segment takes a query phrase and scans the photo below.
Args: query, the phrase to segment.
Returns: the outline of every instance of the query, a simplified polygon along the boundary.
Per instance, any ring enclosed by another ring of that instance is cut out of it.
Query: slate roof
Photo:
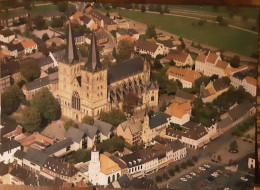
[[[99,120],[95,120],[93,126],[96,127],[97,127],[97,128],[103,135],[107,136],[111,130],[112,126],[112,125],[105,122]]]
[[[20,146],[20,143],[14,140],[11,140],[5,143],[1,144],[0,145],[0,155],[3,154],[3,153],[16,148]]]
[[[80,130],[74,127],[70,127],[65,136],[67,138],[71,138],[73,142],[75,142],[79,143],[81,141],[84,134],[85,133]]]
[[[118,28],[117,31],[120,35],[126,35],[133,36],[134,34],[138,34],[138,32],[134,29],[129,28],[129,29],[122,28]]]
[[[228,112],[232,120],[234,121],[244,116],[250,109],[254,107],[255,106],[251,103],[247,101],[245,102],[244,102],[238,105],[232,109]]]
[[[4,37],[8,37],[9,36],[14,35],[14,32],[8,29],[4,29],[6,30],[0,30],[0,34],[4,36]]]
[[[1,125],[4,126],[1,130],[1,135],[4,136],[4,135],[13,131],[17,128],[18,124],[12,121],[1,121]]]
[[[145,40],[137,40],[135,44],[136,47],[139,48],[143,49],[150,52],[155,52],[159,46],[159,45],[156,44]]]
[[[25,84],[25,87],[27,91],[31,91],[31,90],[43,87],[49,85],[51,82],[49,78],[49,76],[45,76],[47,77],[40,78]]]
[[[143,71],[144,61],[141,57],[135,57],[119,64],[114,65],[109,68],[108,71],[108,84],[109,84],[115,81],[120,80],[127,77]]]
[[[42,58],[38,60],[37,61],[40,67],[51,64],[52,63],[54,63],[53,59],[49,56],[48,57]]]
[[[182,125],[184,128],[188,128],[189,129],[197,126],[198,124],[194,122],[190,121],[189,121]]]
[[[24,157],[26,153],[21,150],[17,150],[14,155],[14,157],[20,159],[21,161]]]
[[[146,83],[147,88],[150,90],[157,90],[159,87],[157,83],[157,81],[150,81]]]
[[[228,86],[222,79],[215,79],[217,80],[213,81],[213,85],[215,90],[218,91],[222,90],[229,87]]]
[[[149,119],[149,125],[150,129],[156,128],[157,127],[168,122],[168,119],[172,117],[168,114],[162,112],[158,112],[156,113],[152,116]]]
[[[92,19],[87,16],[85,14],[84,16],[80,16],[79,19],[86,24],[88,24],[91,20]]]
[[[243,80],[246,76],[245,72],[241,71],[239,72],[237,72],[233,74],[233,77],[239,79],[239,80]]]
[[[8,173],[9,165],[5,164],[1,162],[0,163],[0,177],[3,176]]]
[[[37,165],[42,166],[46,159],[47,159],[48,155],[45,153],[39,150],[32,148],[28,148],[28,151],[27,149],[25,156],[24,154],[24,159],[25,159]]]
[[[188,93],[181,90],[177,90],[177,91],[175,95],[177,97],[184,98],[182,99],[190,100],[191,101],[195,99],[195,95],[193,94]]]
[[[229,117],[227,117],[225,118],[219,122],[217,122],[217,128],[224,128],[231,124],[232,122],[231,118]]]
[[[59,151],[60,150],[61,150],[73,144],[73,142],[71,138],[66,138],[68,139],[65,139],[50,146],[45,149],[44,152],[49,155],[50,155]]]
[[[23,45],[20,43],[15,44],[9,43],[11,44],[6,44],[7,47],[9,51],[12,51],[10,52],[17,50],[19,52],[23,51],[24,49]]]
[[[79,126],[79,130],[87,134],[87,136],[91,139],[93,139],[96,134],[98,129],[96,127],[89,125],[85,123],[83,123]]]

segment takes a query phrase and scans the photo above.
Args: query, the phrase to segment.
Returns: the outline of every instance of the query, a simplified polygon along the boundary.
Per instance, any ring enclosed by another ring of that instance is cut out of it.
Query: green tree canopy
[[[41,126],[41,115],[37,108],[33,107],[27,107],[23,110],[22,114],[23,118],[23,123],[22,125],[26,132],[30,132],[31,133],[39,130]]]
[[[57,6],[59,11],[62,12],[66,12],[68,8],[68,2],[58,2]]]
[[[141,12],[145,12],[146,10],[146,9],[145,5],[141,5]]]
[[[89,150],[80,149],[78,150],[73,154],[74,162],[75,163],[86,162],[90,160],[91,158],[91,151]]]
[[[44,33],[42,37],[42,40],[46,42],[49,38],[48,34],[46,33]]]
[[[147,38],[155,38],[156,39],[157,38],[157,34],[155,28],[155,26],[153,25],[147,25],[147,28],[145,33],[146,33]]]
[[[229,77],[225,76],[226,77],[222,77],[222,80],[228,85],[230,85],[231,81]]]
[[[43,88],[37,92],[36,93],[32,100],[32,106],[36,107],[40,112],[41,114],[43,126],[51,122],[52,121],[59,119],[61,115],[61,109],[60,105],[57,100],[53,97],[52,93],[47,89],[49,88]]]
[[[51,26],[55,28],[58,27],[63,27],[64,21],[64,19],[62,18],[54,18],[51,23]]]
[[[118,62],[121,62],[129,59],[131,55],[134,51],[134,44],[129,40],[123,39],[125,40],[120,40],[118,46],[118,52],[117,59],[118,57]]]
[[[111,124],[112,125],[116,127],[117,126],[121,123],[127,120],[126,115],[119,109],[118,109],[112,108],[114,109],[110,109],[112,110],[108,112],[101,112],[100,114],[100,118],[99,118],[100,120]]]
[[[207,86],[210,81],[210,77],[204,76],[201,77],[195,80],[195,87],[199,89],[202,84],[204,84],[204,86]]]
[[[238,145],[236,140],[234,140],[230,143],[229,148],[231,150],[238,150]]]
[[[1,114],[4,115],[9,115],[13,113],[13,112],[17,110],[20,105],[21,102],[25,100],[25,95],[24,95],[22,90],[20,89],[18,85],[14,84],[16,85],[13,85],[4,91],[1,96]]]
[[[235,57],[234,55],[230,61],[230,65],[235,68],[238,68],[240,65],[240,57],[237,55],[235,55]]]
[[[87,123],[85,124],[93,125],[94,124],[94,120],[93,117],[89,116],[88,117],[87,115],[82,118],[82,123]]]
[[[33,22],[37,30],[42,30],[47,28],[47,26],[44,18],[42,17],[44,16],[39,15],[37,16],[33,19]]]
[[[22,61],[20,69],[21,73],[28,82],[32,81],[38,78],[39,78],[41,73],[40,68],[37,62],[36,62],[31,59],[27,59]]]
[[[97,145],[97,149],[102,152],[106,152],[113,153],[117,151],[123,152],[122,151],[124,150],[125,144],[125,139],[121,136],[117,137],[119,136],[114,136],[110,139],[106,140],[102,142]]]

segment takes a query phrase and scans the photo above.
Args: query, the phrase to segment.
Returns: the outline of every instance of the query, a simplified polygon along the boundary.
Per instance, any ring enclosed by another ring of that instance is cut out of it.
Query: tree
[[[9,115],[16,111],[20,105],[21,102],[24,101],[25,101],[25,95],[24,95],[22,90],[20,89],[18,85],[15,84],[8,88],[3,92],[2,91],[1,100],[1,114],[4,115]]]
[[[160,13],[163,13],[161,4],[157,4],[156,7],[156,11]]]
[[[229,148],[231,150],[236,150],[234,151],[238,150],[238,145],[236,140],[234,140],[230,143]]]
[[[179,88],[178,85],[177,81],[174,81],[172,78],[170,81],[169,79],[166,85],[166,90],[167,94],[175,94]]]
[[[121,152],[124,151],[125,143],[125,139],[121,136],[117,137],[119,136],[113,136],[111,139],[105,140],[97,145],[97,149],[102,152],[106,152],[113,153],[117,151]]]
[[[57,6],[59,11],[62,12],[66,12],[68,8],[68,3],[66,2],[58,2]]]
[[[149,38],[155,38],[156,40],[157,36],[155,29],[155,26],[153,25],[147,25],[147,28],[145,33],[148,39]]]
[[[169,169],[168,172],[170,175],[170,176],[174,176],[175,174],[175,173],[174,169]]]
[[[49,88],[43,88],[36,92],[36,93],[32,100],[32,106],[36,107],[39,111],[41,113],[42,121],[43,126],[51,122],[59,119],[61,115],[61,108],[59,103],[48,89]]]
[[[41,125],[41,115],[37,108],[33,107],[27,107],[23,110],[22,114],[23,118],[23,128],[24,128],[26,132],[30,132],[31,133],[39,130]]]
[[[235,55],[235,57],[234,55],[230,61],[230,65],[235,68],[238,68],[240,65],[240,57],[237,55]]]
[[[230,85],[231,81],[229,77],[225,76],[226,77],[222,77],[222,80],[228,85]]]
[[[131,114],[133,113],[133,109],[138,105],[138,96],[136,94],[132,93],[128,93],[128,95],[127,93],[123,101],[123,111],[128,113]]]
[[[109,17],[110,17],[110,15],[108,11],[107,10],[106,16]]]
[[[105,67],[110,67],[112,64],[109,58],[108,57],[107,55],[106,58],[105,56],[103,62],[102,60],[102,65]]]
[[[49,38],[48,34],[46,33],[44,33],[42,37],[42,40],[46,42]]]
[[[54,42],[52,42],[52,46],[53,48],[57,47],[56,43]]]
[[[82,123],[87,123],[85,124],[93,125],[94,124],[94,120],[93,117],[89,116],[88,117],[87,115],[82,118]]]
[[[166,172],[164,172],[162,176],[164,180],[167,180],[168,176]]]
[[[211,82],[212,81],[215,81],[213,80],[218,79],[218,75],[214,74],[210,77]]]
[[[76,151],[73,155],[74,161],[75,163],[86,162],[90,160],[91,158],[91,151],[89,150],[80,149]]]
[[[181,162],[181,167],[182,169],[186,169],[187,167],[187,165],[184,161],[182,164]]]
[[[71,127],[75,127],[76,128],[79,126],[71,119],[67,121],[64,123],[64,128],[66,131]]]
[[[118,46],[118,57],[117,55],[118,62],[121,62],[129,59],[131,55],[134,51],[134,45],[130,40],[122,39],[124,40],[120,40]]]
[[[216,19],[217,22],[222,23],[224,22],[222,21],[224,21],[222,16],[217,16]]]
[[[146,10],[146,9],[145,5],[141,5],[141,12],[145,12]]]
[[[64,21],[62,18],[54,18],[51,23],[51,27],[55,28],[59,27],[63,27]]]
[[[158,175],[156,177],[156,182],[162,182],[162,177]]]
[[[32,81],[38,78],[39,78],[41,73],[40,68],[37,62],[35,62],[31,59],[27,59],[22,61],[20,69],[21,73],[25,78],[28,82]]]
[[[119,109],[112,108],[109,112],[101,112],[100,114],[100,118],[98,118],[102,121],[109,123],[114,126],[118,126],[121,123],[127,120],[126,115]]]
[[[198,157],[194,155],[193,157],[192,155],[192,159],[195,163],[196,162],[198,161]]]
[[[206,86],[207,86],[210,81],[210,77],[204,76],[201,77],[195,80],[195,87],[199,89],[202,85],[203,83],[205,87]]]
[[[188,159],[186,163],[187,165],[188,166],[194,166],[194,164],[190,158],[189,161]]]
[[[106,3],[104,7],[105,9],[106,10],[110,10],[110,6],[107,4]]]
[[[154,10],[154,5],[152,4],[150,4],[148,9],[150,10],[148,11],[154,11],[155,9]]]
[[[159,60],[156,59],[154,62],[154,69],[156,70],[160,70],[162,67],[163,69],[163,67]]]
[[[169,13],[170,12],[168,6],[169,5],[165,5],[163,11],[165,13]]]
[[[175,172],[179,172],[180,170],[180,168],[178,164],[176,165],[175,166]]]
[[[139,9],[139,4],[134,4],[134,7],[133,8],[137,10]]]
[[[176,65],[175,61],[173,60],[172,59],[169,63],[169,65],[174,66]]]
[[[42,30],[47,28],[45,21],[43,17],[44,16],[39,15],[37,16],[33,19],[33,22],[37,30]]]
[[[31,10],[32,6],[31,8],[31,2],[29,1],[24,1],[24,8],[27,10]]]
[[[152,117],[154,114],[154,110],[149,110],[148,115],[150,117]]]
[[[161,107],[159,109],[160,112],[164,112],[166,110],[167,106],[166,102],[164,101],[163,100]]]

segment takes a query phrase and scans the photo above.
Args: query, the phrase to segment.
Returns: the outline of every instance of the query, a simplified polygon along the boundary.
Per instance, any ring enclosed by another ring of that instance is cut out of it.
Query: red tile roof
[[[26,40],[28,41],[21,42],[22,46],[25,48],[30,48],[30,47],[38,45],[32,40]]]
[[[213,63],[213,65],[216,61],[218,57],[219,56],[213,53],[209,53],[207,56],[206,61],[210,63]]]
[[[228,62],[219,60],[216,65],[216,67],[223,69],[226,69],[229,64]]]
[[[184,63],[187,59],[189,55],[188,53],[184,52],[182,52],[174,50],[170,50],[169,54],[165,57],[163,58],[169,61],[173,60],[175,61],[179,61]]]
[[[202,75],[198,72],[193,70],[188,69],[184,69],[175,67],[171,67],[167,70],[166,74],[169,75],[176,76],[174,77],[180,78],[189,82],[192,82],[193,83],[196,79],[200,77]]]
[[[202,54],[198,56],[196,60],[197,61],[203,62],[204,63],[206,59],[206,56]]]
[[[137,40],[137,42],[135,44],[136,47],[139,48],[143,49],[147,51],[154,52],[157,50],[158,46],[157,44],[144,40]]]

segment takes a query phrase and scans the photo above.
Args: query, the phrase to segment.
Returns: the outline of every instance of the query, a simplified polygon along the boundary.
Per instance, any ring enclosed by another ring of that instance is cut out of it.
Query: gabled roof
[[[171,50],[170,50],[168,55],[162,59],[165,59],[169,61],[174,60],[174,61],[178,61],[184,63],[185,63],[189,55],[189,54],[183,51]]]
[[[92,126],[85,123],[83,123],[79,126],[79,130],[80,130],[85,133],[86,133],[89,138],[92,139],[93,139],[96,134],[98,129],[97,128],[97,127]]]
[[[154,90],[158,89],[158,86],[157,81],[149,81],[149,83],[148,81],[146,85],[149,90]]]
[[[5,164],[2,162],[0,162],[0,177],[1,177],[8,173],[9,167],[9,165]]]
[[[1,144],[0,145],[0,155],[3,154],[3,153],[16,148],[20,146],[21,146],[20,143],[14,140],[11,140],[5,143]]]
[[[134,34],[138,34],[138,32],[134,29],[129,28],[129,29],[122,28],[118,28],[117,31],[120,35],[126,35],[133,36]]]
[[[223,69],[226,69],[228,67],[229,63],[225,61],[219,60],[216,65],[216,67]]]
[[[189,102],[187,100],[186,102],[179,104],[175,103],[175,102],[170,105],[165,112],[166,113],[173,116],[181,119],[186,113],[187,115],[187,111],[191,109],[192,108]]]
[[[166,74],[169,75],[174,76],[174,77],[182,79],[189,82],[194,83],[196,79],[197,79],[202,75],[198,72],[193,70],[188,69],[184,69],[175,67],[171,67],[167,70]]]
[[[175,97],[178,97],[191,101],[195,99],[195,95],[193,94],[188,93],[181,90],[177,90],[176,95],[175,93]]]
[[[129,120],[125,121],[119,125],[123,126],[122,127],[124,131],[125,131],[128,127],[130,131],[132,135],[133,135],[141,131],[142,131],[142,125],[140,121],[134,121],[134,119],[132,118]]]
[[[47,77],[40,78],[25,84],[25,87],[27,91],[29,91],[39,88],[46,86],[50,84],[50,81],[49,76],[45,76]]]
[[[169,118],[171,117],[170,115],[162,112],[158,112],[156,113],[152,116],[149,119],[149,125],[150,129],[151,129],[155,128],[159,126],[167,123]]]
[[[37,46],[37,44],[32,40],[28,40],[20,43],[22,44],[22,45],[25,49],[28,48],[35,46]]]
[[[140,40],[140,39],[136,41],[135,46],[138,48],[140,48],[150,52],[154,52],[153,53],[157,50],[157,48],[160,46],[155,43],[150,42],[145,40]]]
[[[87,62],[85,65],[85,69],[86,68],[91,71],[95,71],[101,69],[102,69],[102,63],[100,61],[99,54],[97,46],[95,34],[93,33],[92,35],[90,48],[89,50],[89,54]]]
[[[224,128],[231,124],[232,122],[231,118],[229,117],[225,117],[227,118],[223,119],[219,122],[217,122],[217,128],[219,129],[220,128]]]
[[[53,63],[54,63],[53,59],[49,56],[47,57],[45,57],[37,60],[38,63],[40,67]]]
[[[109,84],[115,81],[120,80],[127,77],[132,75],[143,71],[144,65],[144,60],[140,57],[138,56],[123,62],[119,64],[114,65],[110,67],[109,66],[108,73],[108,84]]]
[[[97,127],[97,128],[103,135],[107,136],[111,130],[112,126],[111,124],[98,120],[95,120],[93,126],[96,127]]]
[[[207,62],[214,64],[216,61],[218,57],[219,56],[214,53],[209,52],[207,56],[206,61]]]
[[[91,20],[92,19],[85,15],[81,16],[80,15],[79,19],[86,24],[88,24]]]
[[[248,111],[254,107],[255,106],[251,103],[247,101],[244,102],[238,105],[232,109],[228,112],[229,114],[229,115],[233,121],[234,121],[244,116]]]
[[[216,92],[217,92],[226,88],[228,88],[228,85],[221,79],[215,79],[217,80],[213,81],[213,86]]]
[[[6,30],[0,30],[0,34],[4,36],[4,37],[8,37],[9,36],[14,35],[14,32],[8,29],[4,29]]]
[[[25,159],[37,165],[42,166],[46,159],[47,159],[48,155],[42,151],[36,149],[30,148],[29,147],[24,156],[24,160]]]
[[[168,39],[170,40],[157,40],[157,43],[163,44],[165,46],[169,48],[175,47],[174,46],[172,42],[172,40]]]
[[[105,154],[101,154],[100,157],[100,172],[101,172],[106,175],[108,175],[114,172],[115,171],[119,171],[121,169],[117,163],[112,160],[107,156]]]
[[[84,134],[85,133],[80,130],[74,127],[70,127],[65,136],[67,138],[71,138],[73,142],[81,143],[80,142],[82,139]]]
[[[196,60],[197,61],[205,63],[206,57],[206,56],[202,54],[198,56]]]
[[[51,146],[47,147],[44,151],[46,154],[50,155],[55,153],[73,144],[73,142],[71,138],[66,138],[68,139],[65,139],[56,143]]]
[[[4,126],[1,130],[0,138],[8,133],[15,131],[18,126],[21,128],[22,127],[15,122],[11,121],[1,121],[1,125]]]

